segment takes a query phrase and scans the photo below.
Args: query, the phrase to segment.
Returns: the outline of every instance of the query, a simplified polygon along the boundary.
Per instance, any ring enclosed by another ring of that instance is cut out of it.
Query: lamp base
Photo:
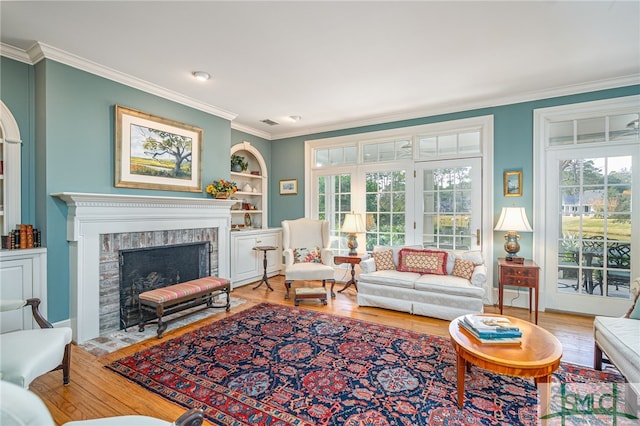
[[[508,256],[504,259],[507,261],[516,264],[523,264],[524,262],[524,257],[514,256]]]
[[[350,249],[348,255],[351,256],[356,256],[357,254],[357,250],[356,250],[358,246],[357,239],[357,235],[355,234],[348,234],[348,240],[347,245]]]

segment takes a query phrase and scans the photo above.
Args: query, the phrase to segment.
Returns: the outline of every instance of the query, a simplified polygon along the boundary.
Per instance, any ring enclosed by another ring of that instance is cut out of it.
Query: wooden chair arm
[[[31,306],[32,310],[32,314],[34,318],[38,324],[41,328],[53,328],[53,325],[43,317],[39,310],[39,306],[42,301],[38,298],[28,298],[26,302],[25,306]]]
[[[201,426],[203,422],[204,414],[203,409],[198,409],[194,408],[187,411],[183,414],[174,422],[175,426]]]

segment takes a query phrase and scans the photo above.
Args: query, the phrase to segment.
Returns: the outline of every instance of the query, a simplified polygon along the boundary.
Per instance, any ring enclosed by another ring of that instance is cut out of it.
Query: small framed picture
[[[280,195],[296,195],[298,192],[298,184],[297,179],[287,179],[285,180],[280,180],[279,183],[279,191]]]
[[[504,190],[504,197],[517,197],[522,196],[522,171],[518,170],[513,171],[504,171],[504,182],[503,186]]]

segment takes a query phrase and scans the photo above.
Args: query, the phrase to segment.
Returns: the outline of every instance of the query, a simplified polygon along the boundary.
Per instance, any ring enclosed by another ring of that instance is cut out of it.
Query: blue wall
[[[203,128],[203,187],[213,179],[229,178],[228,155],[231,145],[247,140],[262,153],[269,171],[269,225],[277,228],[282,220],[304,216],[304,141],[493,114],[495,130],[494,163],[494,222],[503,206],[511,205],[513,199],[502,197],[502,172],[506,169],[523,169],[523,196],[517,200],[532,215],[532,162],[533,109],[638,94],[640,86],[630,87],[436,116],[270,141],[231,129],[229,121],[50,60],[43,60],[34,67],[0,56],[0,95],[17,120],[23,141],[22,156],[22,222],[32,223],[43,231],[43,240],[48,249],[48,315],[53,322],[67,319],[69,315],[69,271],[68,244],[66,240],[66,204],[48,194],[56,192],[83,192],[202,197],[206,194],[121,188],[114,187],[114,104],[121,105]],[[299,191],[297,195],[279,196],[279,179],[298,179]],[[531,235],[523,235],[521,253],[527,257],[531,255]],[[495,233],[495,244],[498,252],[503,244],[501,235]]]
[[[118,188],[114,186],[115,151],[114,122],[114,105],[117,104],[203,128],[202,173],[202,186],[213,180],[229,177],[229,155],[232,139],[234,143],[248,140],[268,159],[270,154],[265,140],[239,132],[231,132],[230,121],[50,60],[44,60],[33,66],[2,57],[0,64],[0,86],[2,98],[14,115],[19,125],[23,141],[22,156],[22,178],[23,188],[22,223],[31,223],[43,231],[43,245],[48,248],[48,315],[50,320],[59,321],[69,318],[69,261],[66,225],[67,205],[49,194],[59,192],[78,192],[109,193],[183,197],[206,197],[205,192],[197,193]]]
[[[297,196],[279,196],[278,181],[282,179],[298,178],[299,188],[304,189],[304,141],[434,123],[487,115],[494,115],[494,223],[496,222],[503,206],[514,205],[525,207],[534,228],[533,214],[533,113],[535,109],[582,102],[640,94],[640,85],[534,101],[489,108],[478,109],[377,125],[368,126],[283,139],[273,141],[271,150],[272,162],[270,185],[270,200],[271,207],[270,226],[278,226],[282,220],[298,218],[304,216],[304,192],[300,190]],[[503,170],[523,170],[523,196],[516,199],[503,196]],[[532,254],[532,233],[522,233],[520,255],[531,258]],[[494,253],[500,253],[504,244],[503,233],[494,233]]]

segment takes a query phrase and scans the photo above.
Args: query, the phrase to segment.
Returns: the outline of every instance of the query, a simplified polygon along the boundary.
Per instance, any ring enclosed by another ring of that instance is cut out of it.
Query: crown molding
[[[33,65],[33,63],[29,55],[24,51],[20,49],[14,47],[5,43],[0,42],[0,56],[6,57],[13,60],[24,63],[28,64]]]
[[[552,98],[636,85],[640,85],[640,73],[627,76],[578,84],[502,97],[489,100],[463,103],[441,104],[425,109],[418,109],[396,114],[391,114],[358,120],[339,122],[324,126],[308,127],[300,131],[272,135],[270,140],[275,140],[296,137],[341,130],[351,129],[359,127],[384,124],[439,115],[507,105]]]
[[[249,134],[268,140],[275,140],[374,125],[384,124],[476,109],[495,107],[531,101],[578,94],[640,84],[640,73],[617,78],[607,79],[500,97],[488,100],[461,103],[457,102],[445,103],[426,108],[350,121],[335,122],[331,124],[316,126],[290,132],[272,133],[234,122],[238,115],[225,110],[199,101],[104,66],[40,42],[36,43],[25,51],[0,42],[0,55],[22,62],[33,65],[46,58],[51,59],[64,64],[161,97],[231,121],[231,128]]]
[[[248,126],[234,122],[231,123],[231,128],[235,130],[250,134],[259,137],[269,140],[273,140],[273,135],[265,131],[258,130]]]
[[[192,98],[148,82],[102,65],[67,52],[44,43],[37,42],[24,53],[31,61],[23,61],[31,64],[35,64],[46,58],[69,66],[131,87],[166,99],[222,118],[231,121],[237,117],[237,114],[225,110],[196,100]],[[11,52],[20,52],[20,50],[15,48],[11,48]],[[3,45],[2,55],[5,55],[4,49],[6,45]]]

